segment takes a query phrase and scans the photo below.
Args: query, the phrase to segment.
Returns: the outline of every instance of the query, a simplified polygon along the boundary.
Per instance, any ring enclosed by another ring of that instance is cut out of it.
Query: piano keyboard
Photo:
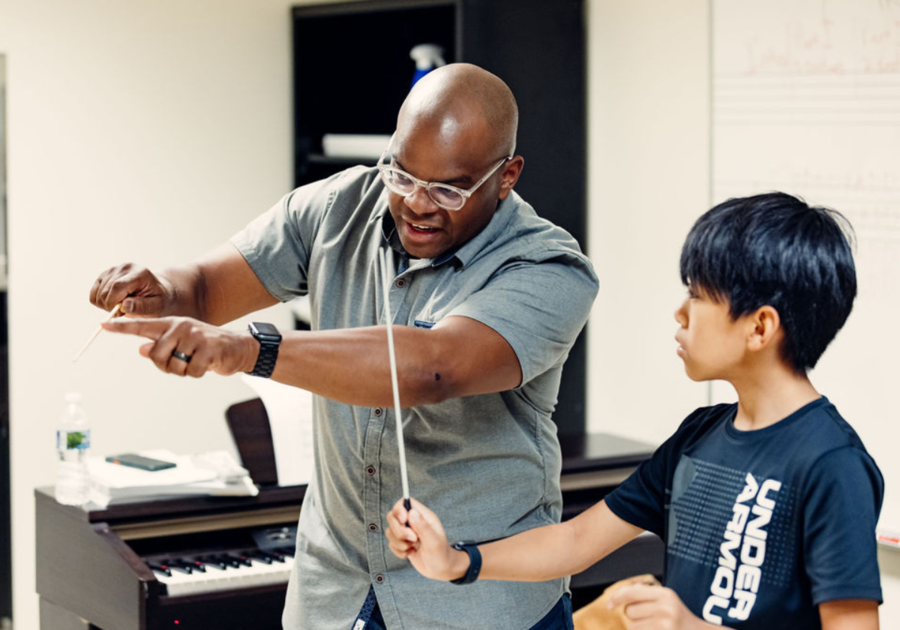
[[[281,583],[287,582],[294,564],[293,548],[280,548],[266,551],[257,550],[207,555],[174,559],[145,559],[148,567],[152,569],[160,582],[165,585],[168,596],[181,596]]]

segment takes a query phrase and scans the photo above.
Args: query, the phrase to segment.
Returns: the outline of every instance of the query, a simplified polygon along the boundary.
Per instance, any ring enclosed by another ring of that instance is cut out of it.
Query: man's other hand
[[[105,311],[109,311],[117,304],[122,303],[122,313],[130,316],[147,317],[157,317],[170,313],[176,298],[174,289],[169,282],[153,273],[147,268],[136,266],[130,262],[105,270],[95,281],[90,292],[90,302]]]

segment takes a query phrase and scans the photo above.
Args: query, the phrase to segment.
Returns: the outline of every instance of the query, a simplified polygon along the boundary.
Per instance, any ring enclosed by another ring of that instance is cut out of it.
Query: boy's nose
[[[674,317],[677,323],[682,327],[686,327],[687,321],[687,317],[686,308],[688,300],[686,299],[674,312]]]

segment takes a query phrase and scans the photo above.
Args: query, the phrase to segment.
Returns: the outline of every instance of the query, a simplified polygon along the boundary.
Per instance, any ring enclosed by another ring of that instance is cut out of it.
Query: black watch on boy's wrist
[[[260,344],[260,351],[254,369],[248,374],[264,378],[269,378],[273,372],[277,358],[279,347],[282,337],[278,330],[274,325],[267,323],[254,322],[249,325],[249,330],[252,335]]]
[[[469,584],[476,581],[480,572],[482,564],[482,559],[481,554],[476,543],[468,542],[456,542],[451,546],[455,549],[466,552],[469,556],[470,562],[469,566],[465,574],[461,577],[451,581],[451,583],[459,585]]]

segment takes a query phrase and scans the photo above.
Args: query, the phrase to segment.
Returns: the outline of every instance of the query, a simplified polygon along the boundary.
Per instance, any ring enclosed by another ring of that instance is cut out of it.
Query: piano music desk
[[[264,528],[293,527],[297,522],[306,486],[263,488],[257,497],[198,497],[118,505],[102,509],[90,505],[85,508],[62,506],[55,501],[52,488],[36,488],[36,585],[40,600],[41,630],[186,630],[190,629],[247,630],[279,629],[287,581],[175,596],[171,596],[142,558],[169,554],[175,557],[204,553],[201,542],[217,550],[245,548],[251,532]],[[562,436],[564,520],[595,504],[630,474],[654,449],[648,445],[604,433],[579,436]],[[572,578],[573,602],[576,608],[594,599],[608,583],[639,573],[662,574],[663,544],[656,536],[645,534],[600,562]]]

